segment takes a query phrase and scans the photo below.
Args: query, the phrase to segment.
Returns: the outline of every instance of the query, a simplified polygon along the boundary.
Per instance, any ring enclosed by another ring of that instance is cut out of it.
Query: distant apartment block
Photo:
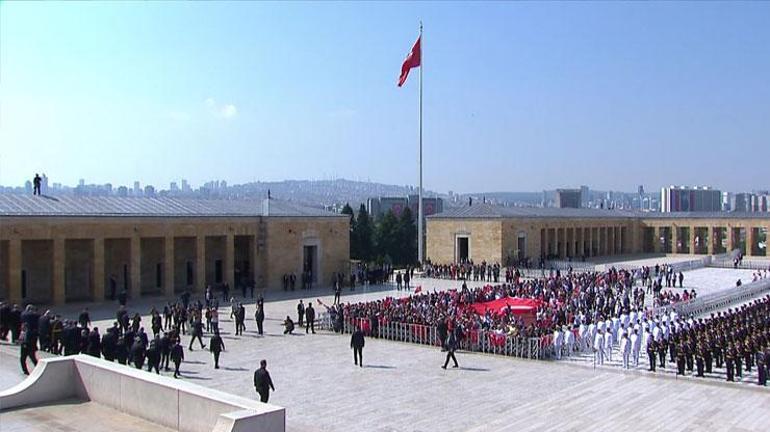
[[[372,219],[377,220],[384,216],[388,211],[392,211],[396,217],[400,217],[405,208],[409,207],[414,217],[418,215],[418,205],[419,199],[417,195],[410,195],[406,197],[383,197],[369,198],[367,201],[367,209]],[[443,212],[443,199],[423,197],[423,215],[426,217],[433,214]]]
[[[722,210],[722,196],[721,191],[708,187],[669,186],[661,189],[661,212],[718,212]]]
[[[582,204],[582,193],[581,189],[556,189],[556,208],[581,208]]]

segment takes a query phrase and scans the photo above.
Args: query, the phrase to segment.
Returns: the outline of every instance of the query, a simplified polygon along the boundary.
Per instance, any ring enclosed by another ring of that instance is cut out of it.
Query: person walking
[[[446,353],[446,357],[445,362],[442,368],[446,369],[450,359],[454,362],[453,368],[458,368],[459,366],[457,360],[455,356],[455,352],[457,348],[458,342],[456,333],[453,329],[449,334],[445,343]]]
[[[212,352],[214,359],[215,369],[219,369],[219,363],[220,353],[225,350],[225,346],[223,340],[217,331],[211,338],[209,345],[210,351]]]
[[[179,340],[180,339],[176,339],[176,343],[171,349],[170,357],[175,367],[174,374],[174,378],[178,378],[179,374],[179,368],[181,363],[184,359],[184,355],[183,348]]]
[[[203,325],[200,319],[196,318],[192,326],[192,335],[188,350],[193,351],[193,344],[196,338],[198,339],[202,350],[206,348],[202,341]]]
[[[260,368],[255,371],[254,376],[254,384],[256,391],[260,396],[260,402],[267,403],[269,399],[269,394],[270,390],[275,391],[275,389],[270,375],[266,368],[267,366],[267,361],[263,359],[260,362]]]
[[[308,303],[307,307],[305,311],[306,325],[306,335],[311,329],[313,334],[315,334],[314,324],[315,318],[315,311],[312,305],[312,303]]]
[[[364,334],[360,327],[356,327],[356,329],[352,335],[351,338],[350,346],[353,350],[354,356],[354,364],[363,367],[362,352],[365,342]]]
[[[29,329],[28,325],[24,322],[19,338],[20,342],[20,363],[22,371],[25,375],[29,375],[29,373],[26,362],[28,357],[36,367],[38,360],[36,356],[37,344],[33,334]]]

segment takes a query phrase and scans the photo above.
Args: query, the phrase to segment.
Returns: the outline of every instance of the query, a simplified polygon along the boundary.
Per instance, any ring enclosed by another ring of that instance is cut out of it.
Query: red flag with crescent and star
[[[398,83],[398,87],[401,87],[405,82],[411,69],[417,67],[421,66],[421,35],[416,41],[411,50],[404,61],[401,68],[401,72]]]

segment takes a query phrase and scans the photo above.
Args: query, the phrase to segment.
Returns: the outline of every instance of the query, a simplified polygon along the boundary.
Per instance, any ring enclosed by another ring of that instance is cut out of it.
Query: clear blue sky
[[[405,184],[417,183],[417,74],[412,75],[404,88],[395,87],[401,63],[417,35],[418,19],[424,20],[424,103],[425,187],[441,191],[520,191],[586,184],[598,189],[633,190],[641,183],[649,190],[671,183],[709,185],[737,191],[770,186],[770,2],[608,3],[223,3],[150,2],[46,3],[1,2],[0,7],[0,184],[19,185],[39,171],[55,181],[129,184],[136,179],[167,188],[169,181],[186,178],[195,185],[214,177],[236,183],[259,180],[346,178]]]

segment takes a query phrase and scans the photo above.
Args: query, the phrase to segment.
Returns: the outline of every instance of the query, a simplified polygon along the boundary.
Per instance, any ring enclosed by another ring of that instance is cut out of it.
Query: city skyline
[[[69,185],[83,178],[97,184],[132,185],[135,179],[161,187],[185,177],[192,185],[223,177],[231,184],[299,178],[364,178],[384,184],[417,184],[416,81],[396,89],[398,68],[416,36],[419,17],[425,22],[425,188],[431,190],[460,192],[548,190],[587,184],[598,189],[634,191],[639,183],[652,191],[671,184],[704,185],[736,192],[767,188],[767,160],[750,156],[767,151],[770,60],[765,54],[770,36],[762,18],[770,13],[770,3],[650,4],[378,4],[316,5],[232,3],[222,5],[174,3],[133,4],[109,3],[49,4],[0,4],[0,68],[3,74],[0,126],[0,185],[22,185],[38,171]],[[724,157],[734,151],[746,158]]]

